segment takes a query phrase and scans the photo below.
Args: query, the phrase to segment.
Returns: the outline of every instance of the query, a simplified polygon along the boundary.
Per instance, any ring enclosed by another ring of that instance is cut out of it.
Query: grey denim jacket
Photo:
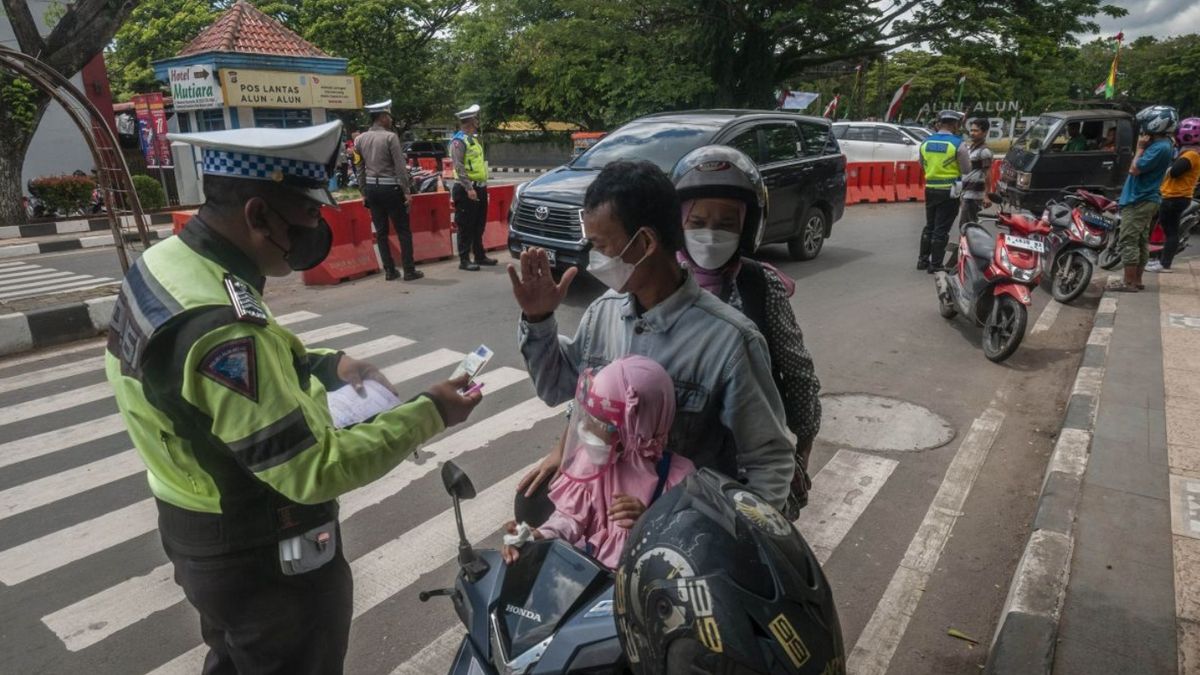
[[[787,428],[782,401],[774,383],[767,345],[750,320],[701,288],[689,274],[684,284],[666,300],[639,316],[633,295],[609,291],[592,303],[584,313],[574,339],[559,335],[555,317],[533,324],[521,318],[518,334],[520,348],[539,398],[551,406],[573,399],[579,374],[586,367],[599,368],[626,354],[643,355],[661,364],[673,380],[678,408],[667,448],[689,458],[700,467],[709,467],[743,480],[779,509],[783,507],[795,469],[795,438]]]

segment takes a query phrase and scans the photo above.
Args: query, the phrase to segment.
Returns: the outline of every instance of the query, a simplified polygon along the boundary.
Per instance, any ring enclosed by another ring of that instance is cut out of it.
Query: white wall
[[[45,113],[35,134],[25,159],[21,183],[23,187],[31,178],[51,174],[69,174],[78,169],[89,173],[95,166],[83,136],[62,107],[52,102]],[[33,15],[44,35],[50,33],[44,19],[46,11],[54,4],[51,0],[27,0]],[[18,47],[6,14],[0,11],[0,44],[14,49]],[[74,85],[82,90],[82,80],[77,73],[70,79]]]

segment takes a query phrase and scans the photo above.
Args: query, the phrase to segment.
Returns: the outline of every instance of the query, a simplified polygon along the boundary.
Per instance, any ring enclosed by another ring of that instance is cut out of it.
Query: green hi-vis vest
[[[462,131],[458,131],[453,138],[462,141],[465,145],[465,151],[464,162],[467,173],[467,178],[472,181],[481,183],[487,181],[489,177],[489,168],[485,159],[483,146],[475,136],[466,134]],[[456,170],[455,179],[460,178]]]
[[[939,132],[928,137],[920,146],[920,154],[925,175],[926,187],[936,189],[950,189],[956,180],[962,176],[957,158],[958,147],[961,143],[961,138],[950,134]]]
[[[216,261],[229,259],[233,245],[194,218],[181,234],[150,248],[127,273],[113,313],[106,356],[106,372],[133,443],[147,467],[150,488],[158,502],[162,537],[176,550],[187,555],[211,555],[269,544],[307,531],[337,517],[336,497],[386,474],[420,444],[444,428],[433,401],[422,396],[358,425],[334,430],[326,398],[326,389],[341,386],[336,376],[338,353],[330,350],[307,350],[297,337],[279,325],[262,302],[260,291]],[[249,260],[237,257],[241,269],[249,268]]]

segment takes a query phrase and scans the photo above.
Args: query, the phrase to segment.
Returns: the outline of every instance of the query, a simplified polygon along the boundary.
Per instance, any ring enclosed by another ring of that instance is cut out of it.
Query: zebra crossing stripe
[[[307,311],[298,311],[287,314],[275,316],[276,323],[282,326],[285,326],[317,318],[319,318],[320,315]]]
[[[465,628],[457,623],[425,646],[412,657],[392,671],[391,675],[427,675],[431,673],[438,673],[446,670],[457,652],[465,635]]]
[[[18,261],[14,262],[0,263],[0,270],[3,270],[21,267],[37,267],[24,262]]]
[[[76,273],[61,271],[51,271],[47,274],[47,270],[30,268],[30,269],[13,272],[0,273],[0,284],[7,285],[14,283],[23,283],[35,279],[43,279],[67,276],[72,276]]]
[[[821,469],[814,480],[809,496],[809,505],[801,511],[795,524],[813,550],[819,562],[824,565],[834,551],[886,482],[898,464],[898,461],[843,449],[838,451]]]
[[[33,296],[54,294],[74,290],[85,290],[83,289],[121,283],[117,281],[109,278],[93,278],[86,280],[73,282],[42,289],[34,290],[25,290],[15,293],[0,293],[0,299],[10,300]]]
[[[382,369],[382,373],[389,381],[394,383],[411,379],[457,363],[463,358],[464,354],[451,350],[442,348],[434,351]]]
[[[91,441],[103,438],[123,432],[126,428],[120,414],[113,414],[107,416],[0,444],[0,468],[64,450]]]
[[[84,359],[68,364],[51,367],[4,378],[0,378],[0,393],[7,392],[28,387],[38,386],[59,379],[63,379],[103,368],[104,355]]]
[[[0,491],[0,521],[34,509],[145,471],[145,466],[135,450],[129,449],[118,454]]]
[[[106,381],[65,392],[23,402],[0,409],[0,426],[6,425],[78,406],[110,397],[112,393],[112,386]]]
[[[6,296],[35,291],[42,292],[50,288],[56,288],[74,286],[95,281],[113,281],[109,278],[100,278],[87,275],[78,275],[69,273],[66,277],[58,279],[49,279],[42,277],[32,280],[8,284],[0,283],[0,295]]]
[[[414,341],[410,339],[394,335],[390,335],[344,349],[345,353],[355,359],[366,360],[378,355],[412,345]]]
[[[340,323],[296,334],[300,341],[305,344],[316,343],[341,337],[365,331],[368,329],[364,326],[350,323]]]
[[[89,340],[82,343],[61,348],[55,348],[48,350],[42,350],[32,354],[6,359],[0,362],[0,369],[5,369],[21,365],[46,361],[72,354],[93,349],[102,350],[105,344],[105,338],[97,340]]]

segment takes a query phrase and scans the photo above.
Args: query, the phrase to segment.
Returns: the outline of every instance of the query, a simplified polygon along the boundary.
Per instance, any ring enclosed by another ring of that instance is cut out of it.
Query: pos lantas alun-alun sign
[[[234,69],[222,69],[221,74],[226,105],[265,108],[310,108],[357,109],[361,107],[361,87],[357,76],[341,75],[321,75],[293,72]]]
[[[183,67],[173,67],[168,70],[174,110],[181,111],[220,108],[223,104],[223,96],[215,67],[211,64],[202,64]]]

